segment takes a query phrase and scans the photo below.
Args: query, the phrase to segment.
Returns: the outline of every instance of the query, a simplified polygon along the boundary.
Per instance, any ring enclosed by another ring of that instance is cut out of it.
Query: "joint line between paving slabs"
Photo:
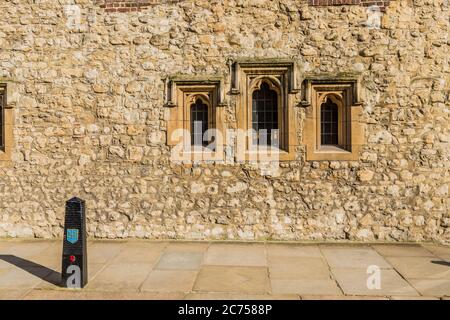
[[[267,277],[268,277],[269,290],[268,294],[270,295],[273,294],[273,290],[271,282],[270,272],[269,263],[268,254],[267,241],[265,241],[264,244],[264,250],[266,262]]]
[[[145,278],[139,286],[137,291],[141,293],[143,293],[142,288],[144,284],[150,276],[151,272],[155,270],[153,269],[157,266],[161,259],[166,249],[169,245],[170,244],[165,244],[163,248],[159,254],[158,257],[152,266],[149,272]]]
[[[334,274],[332,272],[331,267],[328,262],[328,261],[323,253],[322,249],[320,245],[318,245],[318,247],[322,257],[326,263],[329,271],[329,273],[332,279],[336,284],[337,286],[344,296],[346,296],[346,295],[343,289],[340,285],[338,281],[335,278]]]
[[[391,265],[393,270],[410,286],[420,295],[418,296],[423,296],[413,285],[413,284],[408,281],[396,268],[396,267],[387,260],[385,256],[384,256],[373,247],[373,245],[370,245],[370,247],[382,257],[387,262]]]
[[[211,241],[208,241],[208,244],[206,249],[204,253],[203,252],[202,262],[199,269],[196,274],[195,279],[194,279],[192,288],[189,293],[202,292],[200,291],[195,291],[194,289],[196,285],[200,272],[204,265],[207,265],[203,263],[206,262],[207,254],[211,245]]]
[[[25,300],[25,298],[35,289],[31,288],[27,290],[26,290],[19,296],[18,300]]]
[[[91,277],[89,277],[89,281],[86,286],[85,289],[87,291],[93,291],[95,292],[96,290],[92,288],[91,290],[91,284],[93,280],[107,268],[108,265],[109,267],[109,262],[114,260],[122,251],[124,249],[121,249],[114,255],[109,259],[106,260],[106,261],[96,273]],[[88,265],[88,269],[89,271],[89,267]]]
[[[425,247],[422,245],[420,245],[421,247],[422,248],[429,252],[431,254],[438,259],[442,260],[443,261],[447,260],[443,258],[442,258],[432,251],[426,247]]]

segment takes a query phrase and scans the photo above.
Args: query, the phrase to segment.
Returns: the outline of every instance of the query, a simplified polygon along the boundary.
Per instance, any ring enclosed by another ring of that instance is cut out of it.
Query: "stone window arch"
[[[324,80],[323,79],[313,80],[305,80],[304,91],[305,100],[301,102],[306,108],[306,117],[303,132],[303,140],[306,147],[306,160],[357,160],[362,146],[364,142],[364,127],[361,121],[362,103],[358,99],[358,92],[357,81],[336,79]]]
[[[191,100],[189,114],[190,131],[191,139],[191,145],[196,146],[208,146],[208,139],[205,135],[208,129],[212,127],[211,114],[211,105],[209,99],[205,99],[204,97],[195,95],[189,99]]]
[[[283,134],[279,132],[282,128],[282,110],[280,110],[282,106],[281,99],[281,90],[279,85],[267,78],[258,79],[252,88],[251,93],[251,128],[254,130],[252,140],[253,144],[273,146],[280,147],[280,138]]]
[[[11,163],[11,159],[13,143],[13,110],[11,101],[7,101],[7,91],[11,91],[11,85],[1,84],[0,82],[0,164],[2,167],[6,163]]]
[[[4,151],[5,143],[5,122],[4,120],[5,118],[4,112],[5,98],[3,93],[2,95],[0,91],[0,151]]]
[[[298,136],[297,119],[298,115],[295,107],[297,103],[297,95],[300,91],[297,85],[296,63],[290,60],[278,59],[242,58],[230,63],[230,71],[232,76],[230,93],[236,96],[236,120],[237,132],[246,132],[245,137],[236,136],[236,147],[235,158],[239,162],[263,160],[277,159],[277,161],[288,161],[297,159]],[[252,135],[253,130],[259,128],[274,130],[278,135],[266,148],[258,143],[261,137]],[[269,112],[261,112],[261,116],[269,116],[263,120],[254,118],[255,104],[262,104],[261,108]],[[255,92],[265,91],[268,96],[258,97]],[[268,100],[270,105],[268,111],[267,106]],[[272,108],[275,104],[276,99],[276,108]]]
[[[165,118],[167,125],[167,143],[171,150],[171,159],[177,162],[188,164],[204,161],[222,162],[224,158],[224,134],[225,130],[224,111],[225,106],[222,79],[215,77],[183,77],[169,77],[166,82],[165,102],[166,110]],[[196,131],[196,122],[198,127]]]
[[[351,120],[350,117],[350,108],[345,105],[344,96],[338,93],[325,93],[320,96],[318,106],[317,118],[319,119],[317,129],[317,144],[319,149],[324,149],[334,147],[351,152],[350,129]]]
[[[320,107],[320,145],[332,145],[336,146],[339,145],[339,136],[340,138],[339,129],[339,115],[340,111],[337,103],[330,96],[325,99],[322,103]]]

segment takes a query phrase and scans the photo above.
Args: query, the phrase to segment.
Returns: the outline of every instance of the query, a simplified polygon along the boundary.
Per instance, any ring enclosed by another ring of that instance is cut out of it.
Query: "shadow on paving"
[[[61,278],[60,273],[41,265],[25,259],[12,255],[0,255],[0,259],[22,269],[23,270],[45,281],[56,286],[61,286],[60,279]],[[42,275],[45,274],[45,276]]]
[[[450,262],[437,260],[435,261],[430,261],[434,264],[437,264],[446,266],[450,267]]]

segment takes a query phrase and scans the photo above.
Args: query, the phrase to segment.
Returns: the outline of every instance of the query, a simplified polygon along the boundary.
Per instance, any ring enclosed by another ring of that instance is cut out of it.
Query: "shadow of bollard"
[[[47,282],[56,286],[61,286],[61,274],[55,271],[44,266],[22,258],[12,255],[0,255],[0,259],[17,267]]]
[[[446,261],[434,260],[436,261],[430,261],[434,264],[436,264],[450,267],[450,262]]]

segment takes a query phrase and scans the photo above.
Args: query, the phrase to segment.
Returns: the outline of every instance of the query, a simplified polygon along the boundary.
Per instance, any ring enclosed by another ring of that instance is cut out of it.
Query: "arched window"
[[[321,145],[333,145],[337,146],[339,143],[338,129],[339,131],[338,122],[339,117],[338,110],[338,105],[328,98],[321,106],[320,116],[321,138]]]
[[[355,161],[360,159],[360,153],[365,141],[364,125],[360,118],[362,113],[362,103],[359,99],[358,80],[352,80],[332,79],[328,80],[322,79],[306,80],[304,86],[306,99],[303,105],[307,105],[306,112],[306,118],[303,129],[303,140],[306,147],[306,161],[337,160],[335,161],[348,160]]]
[[[191,144],[198,146],[205,146],[209,143],[206,141],[204,141],[204,135],[208,128],[208,107],[201,99],[197,99],[195,103],[191,105]]]
[[[4,123],[4,97],[3,92],[1,87],[0,90],[0,151],[3,151],[4,149],[5,137],[4,132],[5,128]]]
[[[269,85],[264,82],[259,89],[254,91],[252,97],[252,127],[256,133],[253,139],[253,144],[264,145],[279,145],[278,136],[278,131],[279,127],[278,120],[278,96],[276,91],[270,89]]]

